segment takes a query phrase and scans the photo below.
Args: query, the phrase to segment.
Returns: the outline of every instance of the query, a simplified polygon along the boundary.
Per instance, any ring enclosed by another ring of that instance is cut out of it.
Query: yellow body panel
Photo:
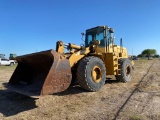
[[[116,75],[117,74],[118,66],[118,60],[117,56],[113,55],[113,53],[108,53],[104,54],[105,56],[105,61],[104,61],[106,68],[106,74],[109,75]]]
[[[122,58],[128,58],[127,50],[126,48],[115,45],[110,45],[107,47],[100,47],[98,46],[95,51],[95,53],[90,53],[90,51],[89,47],[88,47],[83,50],[78,50],[70,52],[72,53],[67,53],[70,55],[68,59],[69,59],[70,65],[72,67],[83,58],[86,56],[95,56],[100,58],[104,62],[106,69],[106,75],[115,75],[119,74],[118,71],[119,67],[118,69],[118,60]],[[134,65],[133,61],[131,61],[132,65]],[[67,57],[67,54],[66,55]]]
[[[106,69],[106,75],[115,75],[119,74],[118,71],[119,70],[118,65],[118,60],[122,58],[128,58],[127,50],[126,48],[115,45],[111,45],[113,44],[109,45],[108,47],[100,47],[98,46],[96,50],[96,54],[102,54],[102,58],[101,58],[104,62]],[[134,63],[135,62],[131,61],[132,65],[134,65]]]
[[[106,48],[104,47],[100,47],[98,46],[95,51],[97,53],[106,53]]]
[[[73,52],[69,58],[70,66],[73,67],[78,61],[84,57],[90,52],[89,47],[85,48],[85,50],[80,50],[74,53]]]

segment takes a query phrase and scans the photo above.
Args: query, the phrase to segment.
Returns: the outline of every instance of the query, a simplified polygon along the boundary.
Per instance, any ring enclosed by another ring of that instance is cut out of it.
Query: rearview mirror
[[[85,34],[82,32],[81,34],[82,36],[81,40],[84,41],[83,38]]]
[[[84,36],[85,35],[82,31],[81,35]]]
[[[110,28],[109,31],[110,33],[114,33],[114,29],[112,28]]]

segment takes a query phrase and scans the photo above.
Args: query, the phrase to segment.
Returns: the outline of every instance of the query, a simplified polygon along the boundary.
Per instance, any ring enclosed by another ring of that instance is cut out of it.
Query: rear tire
[[[88,56],[90,57],[86,57],[80,61],[79,65],[77,69],[77,79],[80,86],[84,89],[88,91],[95,92],[93,91],[97,91],[105,84],[106,76],[106,69],[104,64],[102,60],[99,58],[92,56]]]
[[[117,75],[115,76],[118,81],[123,82],[129,82],[131,80],[132,76],[132,70],[133,72],[131,61],[129,59],[125,58],[126,59],[121,59],[118,61],[120,66],[119,66],[121,70],[121,75]]]

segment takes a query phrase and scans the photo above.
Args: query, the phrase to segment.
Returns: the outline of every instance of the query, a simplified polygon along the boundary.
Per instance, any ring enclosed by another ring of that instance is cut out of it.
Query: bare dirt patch
[[[42,97],[38,99],[28,97],[8,90],[5,87],[8,81],[14,70],[15,69],[11,67],[5,68],[0,68],[0,119],[12,120],[15,119],[22,120],[26,119],[30,120],[32,119],[36,120],[43,119],[60,119],[58,120],[67,119],[102,119],[106,120],[106,119],[110,120],[114,119],[129,120],[127,119],[134,120],[151,120],[149,119],[160,120],[160,60],[136,60],[135,63],[135,69],[134,69],[132,81],[125,83],[120,83],[116,81],[114,77],[110,80],[106,81],[105,85],[100,91],[96,92],[87,92],[83,90],[78,86],[71,87],[64,92],[52,95]]]

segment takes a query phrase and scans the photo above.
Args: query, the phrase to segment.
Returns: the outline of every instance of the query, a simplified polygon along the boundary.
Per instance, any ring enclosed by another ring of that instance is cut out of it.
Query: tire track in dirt
[[[148,74],[150,71],[150,70],[155,62],[155,59],[151,64],[147,71],[143,76],[140,81],[139,81],[137,85],[131,93],[126,100],[118,110],[116,113],[116,114],[114,118],[114,120],[116,120],[120,113],[127,104],[128,102],[135,93],[137,91],[139,91],[141,85],[144,79]],[[149,80],[145,82],[147,85],[147,82],[151,81]]]

